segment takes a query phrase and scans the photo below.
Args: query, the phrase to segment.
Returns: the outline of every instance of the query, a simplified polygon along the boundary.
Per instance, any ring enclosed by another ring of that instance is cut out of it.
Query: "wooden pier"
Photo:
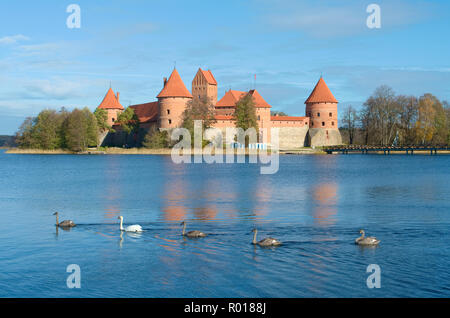
[[[450,152],[450,146],[400,146],[396,147],[374,146],[358,146],[334,146],[324,147],[323,149],[326,153],[330,154],[334,154],[338,153],[342,154],[357,153],[365,154],[374,153],[383,153],[384,155],[388,155],[392,152],[396,153],[403,152],[412,155],[416,152],[424,153],[428,153],[431,155],[437,155],[439,151]]]

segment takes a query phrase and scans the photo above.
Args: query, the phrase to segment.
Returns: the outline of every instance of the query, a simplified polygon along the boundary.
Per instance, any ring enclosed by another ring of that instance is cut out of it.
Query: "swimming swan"
[[[192,231],[186,233],[185,231],[186,227],[186,222],[184,221],[179,225],[183,225],[183,227],[182,236],[193,237],[191,238],[205,237],[208,235],[204,233],[203,232],[199,231],[196,230]]]
[[[251,231],[255,233],[254,234],[252,244],[262,246],[276,246],[281,245],[281,242],[274,238],[269,237],[262,240],[258,242],[256,240],[257,233],[257,229],[256,228]]]
[[[56,215],[56,223],[55,225],[59,227],[63,227],[67,228],[70,227],[74,227],[77,225],[71,220],[65,220],[59,223],[59,214],[60,213],[56,212],[52,215]]]
[[[136,224],[134,225],[127,226],[126,228],[123,228],[123,216],[119,216],[118,219],[120,219],[120,229],[121,231],[132,232],[141,232],[143,231],[141,226]]]
[[[355,244],[362,245],[368,245],[372,246],[377,245],[380,243],[380,240],[377,240],[376,237],[365,237],[365,231],[361,229],[360,231],[361,237],[360,237],[355,240]]]

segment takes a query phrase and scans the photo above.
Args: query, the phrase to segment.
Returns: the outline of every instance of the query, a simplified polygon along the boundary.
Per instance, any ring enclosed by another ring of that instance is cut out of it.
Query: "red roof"
[[[105,109],[117,109],[124,110],[123,106],[119,103],[118,99],[111,88],[109,88],[109,89],[101,103],[98,107],[98,108]]]
[[[311,94],[305,102],[306,103],[321,103],[325,102],[334,103],[338,103],[338,102],[333,95],[326,84],[322,77],[321,77],[313,90]]]
[[[166,97],[187,97],[192,98],[192,96],[184,84],[179,74],[175,68],[161,91],[158,95],[157,98]]]
[[[260,108],[271,108],[271,107],[262,97],[257,90],[251,90],[250,89],[249,94],[253,96],[255,104],[255,107]]]
[[[274,121],[303,121],[307,119],[309,117],[302,117],[284,116],[271,116],[271,120]]]
[[[256,90],[250,90],[249,92],[245,92],[233,90],[228,90],[225,94],[222,98],[222,99],[218,101],[215,107],[235,107],[236,103],[243,97],[248,94],[249,94],[253,97],[255,105],[255,107],[260,108],[271,107],[262,97]]]
[[[225,93],[225,95],[217,102],[215,107],[234,107],[241,97],[242,97],[247,93],[245,92],[233,90],[230,90]]]
[[[210,70],[206,71],[205,71],[200,68],[199,70],[200,70],[208,83],[213,85],[217,85],[217,82],[214,77],[211,71]]]
[[[153,121],[157,120],[158,114],[158,102],[151,102],[149,103],[140,104],[129,106],[129,107],[133,108],[135,113],[138,117],[140,123],[144,123]]]

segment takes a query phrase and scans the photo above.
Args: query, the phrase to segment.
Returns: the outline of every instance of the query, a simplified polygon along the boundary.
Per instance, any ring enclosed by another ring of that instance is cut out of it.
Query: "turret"
[[[182,120],[182,114],[186,108],[187,102],[192,99],[192,96],[184,84],[177,70],[175,68],[167,81],[164,77],[164,84],[163,88],[157,97],[159,105],[159,127],[165,129],[180,127]]]
[[[118,92],[116,96],[111,88],[110,87],[104,98],[98,107],[100,109],[104,109],[107,113],[107,124],[112,127],[117,120],[117,119],[120,113],[124,110],[123,106],[119,103],[119,94]]]
[[[311,94],[305,102],[306,106],[306,116],[310,118],[310,128],[338,129],[338,125],[337,106],[338,102],[333,95],[326,84],[322,77],[321,77],[315,87]]]

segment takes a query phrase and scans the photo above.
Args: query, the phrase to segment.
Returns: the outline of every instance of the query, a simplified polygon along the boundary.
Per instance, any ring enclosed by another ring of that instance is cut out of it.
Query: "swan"
[[[119,216],[118,219],[120,219],[120,229],[121,231],[130,232],[141,232],[143,231],[141,226],[136,224],[134,225],[127,226],[126,228],[123,228],[123,216]]]
[[[185,231],[186,227],[186,222],[184,221],[179,225],[183,225],[182,237],[183,236],[185,236],[194,238],[203,237],[207,236],[208,235],[202,232],[197,230],[191,231],[186,233]]]
[[[378,245],[380,242],[380,240],[377,240],[376,237],[365,237],[365,231],[361,229],[360,231],[361,237],[360,237],[355,240],[355,244],[362,245],[372,245],[370,246]]]
[[[74,227],[77,225],[71,220],[65,220],[59,223],[59,214],[60,213],[56,212],[52,215],[56,215],[56,226],[66,228],[70,227]]]
[[[262,246],[276,246],[281,245],[281,242],[274,238],[269,237],[262,240],[258,242],[256,240],[257,232],[258,232],[256,228],[251,231],[255,233],[254,234],[252,244]]]

